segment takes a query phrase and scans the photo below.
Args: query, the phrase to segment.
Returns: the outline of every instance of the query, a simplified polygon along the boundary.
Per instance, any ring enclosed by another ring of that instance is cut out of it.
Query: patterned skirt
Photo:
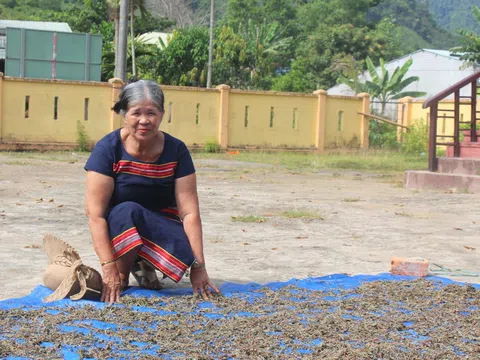
[[[148,261],[157,269],[175,282],[180,282],[186,270],[190,267],[194,260],[192,250],[182,224],[174,210],[167,209],[160,212],[155,212],[142,207],[139,203],[129,201],[121,203],[112,208],[107,217],[113,253],[115,260],[130,251],[136,251],[138,256]]]

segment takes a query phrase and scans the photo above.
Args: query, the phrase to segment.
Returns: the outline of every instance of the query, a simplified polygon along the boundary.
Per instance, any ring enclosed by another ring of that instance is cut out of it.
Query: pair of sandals
[[[157,276],[155,267],[154,267],[146,260],[142,259],[134,263],[132,267],[131,272],[133,276],[139,285],[140,287],[152,290],[159,290],[162,288],[162,284]]]

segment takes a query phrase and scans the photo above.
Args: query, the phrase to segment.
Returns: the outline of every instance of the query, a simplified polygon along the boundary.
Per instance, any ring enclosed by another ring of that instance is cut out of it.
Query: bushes
[[[420,155],[428,153],[428,127],[424,120],[415,120],[409,130],[403,134],[403,140],[401,144],[397,140],[397,128],[389,124],[374,120],[370,120],[369,139],[370,147],[379,149],[392,150],[400,150],[407,155]]]
[[[77,121],[77,150],[80,151],[91,151],[93,147],[92,142],[88,136],[86,132],[85,126],[83,125],[81,121]]]
[[[207,141],[204,145],[204,151],[208,153],[216,153],[220,152],[220,146],[217,141]]]
[[[428,127],[424,120],[415,120],[409,130],[409,131],[404,134],[404,140],[402,144],[402,152],[409,155],[419,155],[428,153]]]
[[[382,122],[375,120],[370,120],[369,127],[369,141],[370,147],[380,149],[393,150],[397,150],[401,147],[397,140],[397,128],[387,123]]]

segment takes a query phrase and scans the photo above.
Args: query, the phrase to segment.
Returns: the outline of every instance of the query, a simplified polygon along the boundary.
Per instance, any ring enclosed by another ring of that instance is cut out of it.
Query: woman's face
[[[150,101],[147,100],[136,104],[128,109],[124,117],[125,125],[130,134],[135,137],[139,141],[143,141],[151,139],[157,136],[157,133],[164,114],[161,110]]]

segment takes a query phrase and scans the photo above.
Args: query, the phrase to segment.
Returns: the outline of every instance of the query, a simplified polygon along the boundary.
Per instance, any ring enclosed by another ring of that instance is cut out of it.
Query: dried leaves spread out
[[[0,357],[13,355],[31,358],[57,358],[73,353],[89,358],[158,358],[221,359],[225,358],[250,359],[302,358],[329,359],[435,359],[478,358],[480,354],[480,291],[471,286],[445,285],[423,280],[403,282],[372,282],[355,289],[329,292],[313,291],[289,286],[276,290],[265,288],[256,291],[216,297],[210,302],[202,302],[192,297],[163,297],[145,298],[125,297],[122,304],[101,309],[92,306],[63,308],[19,309],[0,311]]]

